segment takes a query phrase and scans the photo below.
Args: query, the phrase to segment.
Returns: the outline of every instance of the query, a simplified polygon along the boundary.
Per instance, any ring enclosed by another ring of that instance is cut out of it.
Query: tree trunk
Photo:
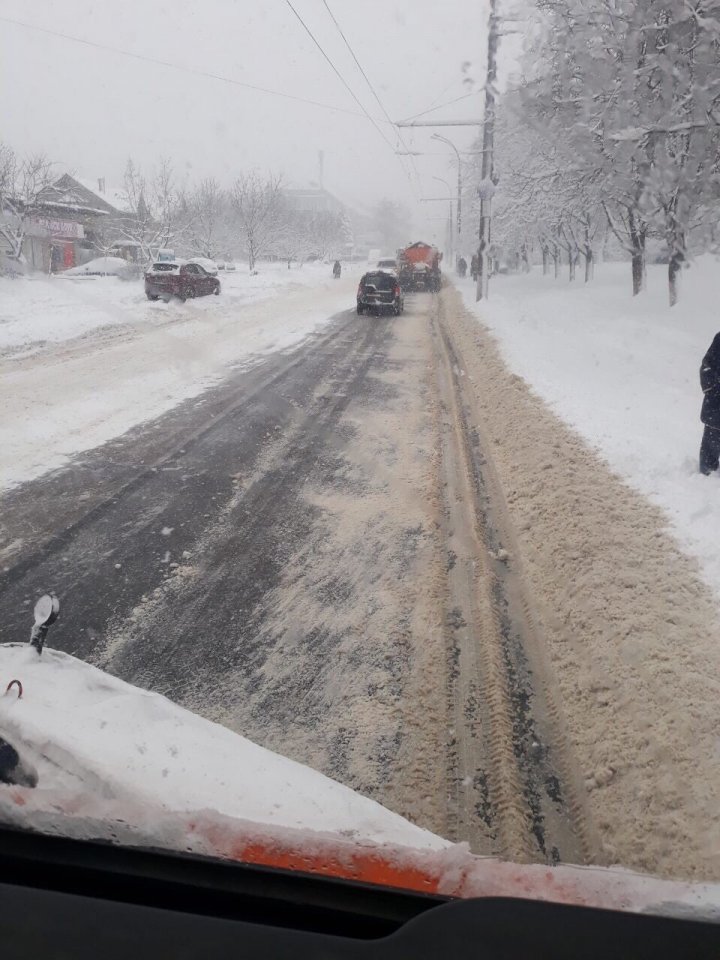
[[[594,269],[594,260],[592,248],[588,246],[585,250],[585,275],[584,279],[587,284],[593,277]]]
[[[575,254],[571,251],[569,251],[568,256],[569,278],[569,282],[573,282],[575,279],[576,259]]]
[[[632,248],[631,259],[631,263],[633,287],[633,297],[645,290],[646,282],[645,243],[645,230],[638,226],[634,217],[631,212],[629,223],[629,232]]]
[[[679,296],[680,274],[685,257],[685,236],[676,218],[673,216],[671,229],[668,233],[668,247],[669,251],[668,274],[669,306],[673,307],[678,301]]]
[[[633,292],[634,297],[643,291],[645,285],[644,280],[645,269],[643,256],[638,252],[633,252],[631,260]]]
[[[679,288],[680,272],[682,268],[682,255],[675,251],[670,257],[668,267],[669,301],[670,308],[675,306],[679,298]]]
[[[530,273],[530,267],[528,251],[527,244],[523,242],[521,249],[522,273]]]
[[[554,278],[558,279],[560,272],[560,257],[559,252],[556,247],[553,251],[554,273]]]
[[[547,247],[543,245],[542,250],[542,269],[543,275],[547,275],[549,272],[549,251]]]

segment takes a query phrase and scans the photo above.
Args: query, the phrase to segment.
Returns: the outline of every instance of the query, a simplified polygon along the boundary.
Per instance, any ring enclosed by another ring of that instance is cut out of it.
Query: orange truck
[[[442,255],[437,248],[424,242],[418,241],[398,252],[398,273],[401,285],[404,289],[438,291],[441,284],[441,278],[440,263],[442,259]]]

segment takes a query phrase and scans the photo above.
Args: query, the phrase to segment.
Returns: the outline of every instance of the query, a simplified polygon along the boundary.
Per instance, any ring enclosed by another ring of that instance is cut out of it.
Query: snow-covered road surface
[[[168,410],[185,398],[199,395],[236,365],[254,356],[291,346],[354,302],[354,276],[334,281],[326,264],[288,271],[283,265],[271,265],[254,278],[238,272],[225,276],[223,294],[182,303],[147,302],[141,282],[124,282],[115,278],[0,280],[0,348],[5,345],[5,357],[0,352],[0,490],[61,466],[76,452],[89,450]]]
[[[717,879],[720,790],[717,609],[693,565],[666,533],[663,513],[621,481],[503,363],[489,334],[461,308],[458,293],[446,288],[440,296],[412,295],[401,318],[361,318],[347,311],[293,351],[273,353],[247,370],[234,369],[210,391],[80,457],[63,469],[5,493],[1,513],[7,545],[0,574],[0,637],[13,641],[26,635],[27,606],[38,591],[54,587],[64,602],[54,644],[340,781],[439,836],[469,840],[476,851],[519,860],[611,862],[669,877]]]

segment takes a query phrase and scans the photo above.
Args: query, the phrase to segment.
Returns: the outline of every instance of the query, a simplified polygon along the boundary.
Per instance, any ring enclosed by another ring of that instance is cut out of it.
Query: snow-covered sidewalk
[[[127,282],[112,278],[0,280],[0,405],[4,411],[0,431],[0,491],[63,465],[75,453],[96,447],[141,422],[155,418],[187,398],[198,395],[226,375],[230,368],[255,356],[293,346],[353,302],[355,275],[334,281],[326,263],[289,270],[283,264],[263,265],[257,277],[238,272],[223,277],[223,293],[187,302],[151,303],[145,299],[142,282]]]
[[[683,549],[700,561],[705,579],[720,597],[720,478],[699,476],[697,462],[702,426],[698,418],[702,399],[698,375],[700,362],[720,324],[717,306],[720,295],[720,272],[716,261],[708,258],[695,263],[683,276],[682,301],[672,310],[667,306],[666,266],[650,266],[647,293],[634,299],[630,294],[630,267],[624,263],[599,264],[592,284],[544,277],[537,267],[527,276],[500,276],[492,280],[490,300],[476,305],[471,281],[457,281],[467,304],[497,337],[505,360],[566,422],[578,431],[624,479],[666,512],[673,533]]]

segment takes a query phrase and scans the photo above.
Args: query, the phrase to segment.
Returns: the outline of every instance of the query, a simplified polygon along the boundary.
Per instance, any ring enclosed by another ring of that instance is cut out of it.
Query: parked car
[[[193,257],[188,260],[189,263],[194,263],[198,264],[208,273],[213,276],[217,276],[218,270],[219,269],[217,263],[211,259],[203,257]]]
[[[367,311],[379,316],[384,310],[391,310],[396,316],[402,313],[404,309],[404,296],[397,275],[390,271],[375,270],[365,273],[361,278],[357,292],[357,312],[360,316]]]
[[[225,268],[227,272],[232,272],[236,270],[236,266],[234,262],[232,261],[227,261],[225,265]]]
[[[225,270],[226,264],[224,260],[217,260],[215,261],[218,271],[220,271]]]
[[[172,297],[176,297],[184,301],[199,296],[220,293],[220,281],[205,270],[197,263],[176,260],[174,261],[156,261],[145,274],[145,292],[149,300],[163,299],[167,301]]]
[[[139,271],[135,264],[130,263],[123,258],[110,256],[106,256],[93,259],[83,264],[68,269],[57,274],[58,277],[97,277],[114,276],[124,279],[139,279]]]

